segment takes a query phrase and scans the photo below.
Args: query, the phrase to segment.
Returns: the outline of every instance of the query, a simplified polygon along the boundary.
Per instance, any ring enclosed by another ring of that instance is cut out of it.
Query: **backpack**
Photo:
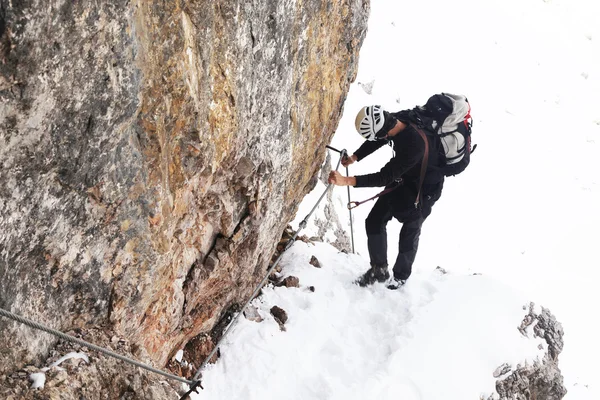
[[[476,147],[471,148],[471,141],[472,119],[470,114],[471,108],[466,96],[441,93],[430,97],[425,106],[415,108],[415,114],[420,120],[421,126],[431,132],[435,132],[441,143],[440,152],[440,158],[443,157],[442,170],[445,176],[453,176],[459,174],[466,169],[470,161],[470,155]]]

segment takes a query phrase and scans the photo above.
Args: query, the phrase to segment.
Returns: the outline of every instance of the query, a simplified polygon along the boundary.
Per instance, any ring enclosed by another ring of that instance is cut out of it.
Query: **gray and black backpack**
[[[471,147],[472,118],[470,114],[471,108],[466,96],[441,93],[430,97],[425,106],[415,108],[416,113],[420,116],[422,126],[431,132],[435,132],[441,143],[440,156],[443,154],[445,164],[442,169],[445,176],[454,176],[464,171],[469,164],[471,154],[477,146]]]
[[[446,93],[442,93],[431,96],[423,108],[425,115],[432,119],[431,129],[436,133],[439,138],[442,145],[439,153],[443,153],[445,160],[445,164],[442,168],[445,176],[451,176],[458,175],[467,168],[471,159],[471,154],[477,146],[471,148],[471,129],[473,125],[473,121],[471,117],[471,106],[465,96]]]

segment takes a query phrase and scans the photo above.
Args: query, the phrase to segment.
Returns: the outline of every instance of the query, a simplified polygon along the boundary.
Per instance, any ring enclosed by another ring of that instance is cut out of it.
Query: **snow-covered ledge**
[[[402,290],[390,291],[382,283],[364,289],[353,284],[354,279],[368,268],[368,262],[359,256],[340,252],[328,244],[296,242],[284,256],[281,263],[283,276],[299,277],[300,287],[267,287],[254,305],[264,321],[259,323],[243,318],[222,348],[222,358],[204,373],[204,397],[209,398],[242,398],[249,394],[254,398],[294,398],[431,400],[440,399],[521,399],[530,398],[561,399],[565,392],[556,362],[562,346],[562,329],[547,310],[533,308],[527,296],[489,277],[480,275],[456,275],[439,270],[415,273]],[[275,306],[286,311],[285,330],[270,312]],[[321,268],[315,268],[310,262],[314,255]]]

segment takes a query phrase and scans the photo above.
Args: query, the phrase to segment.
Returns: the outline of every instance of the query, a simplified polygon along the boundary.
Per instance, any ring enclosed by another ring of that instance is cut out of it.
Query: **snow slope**
[[[412,280],[400,291],[389,291],[381,283],[365,289],[353,284],[353,280],[369,266],[361,256],[339,252],[328,244],[296,242],[281,260],[282,274],[300,277],[301,288],[268,287],[261,298],[254,301],[265,321],[259,323],[241,318],[224,345],[221,359],[205,371],[203,382],[205,389],[197,398],[210,399],[377,399],[433,400],[438,399],[478,399],[480,395],[494,393],[495,381],[492,374],[497,367],[506,362],[515,365],[542,355],[538,345],[546,346],[542,340],[523,337],[517,329],[526,312],[522,309],[528,299],[505,285],[483,276],[441,274],[433,270]],[[283,332],[268,311],[276,305],[286,310],[289,318]],[[309,264],[311,256],[316,256],[323,268],[316,268]]]

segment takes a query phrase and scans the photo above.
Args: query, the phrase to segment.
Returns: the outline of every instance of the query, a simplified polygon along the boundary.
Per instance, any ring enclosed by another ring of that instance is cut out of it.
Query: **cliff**
[[[66,332],[101,328],[104,336],[124,338],[157,366],[163,367],[176,351],[201,334],[209,332],[229,308],[244,301],[262,277],[285,226],[292,219],[303,196],[310,191],[325,156],[325,149],[338,123],[349,84],[354,80],[369,10],[367,0],[243,1],[29,1],[12,2],[1,0],[0,17],[0,307]],[[56,339],[3,319],[0,323],[0,373],[7,374],[25,365],[46,360]]]

